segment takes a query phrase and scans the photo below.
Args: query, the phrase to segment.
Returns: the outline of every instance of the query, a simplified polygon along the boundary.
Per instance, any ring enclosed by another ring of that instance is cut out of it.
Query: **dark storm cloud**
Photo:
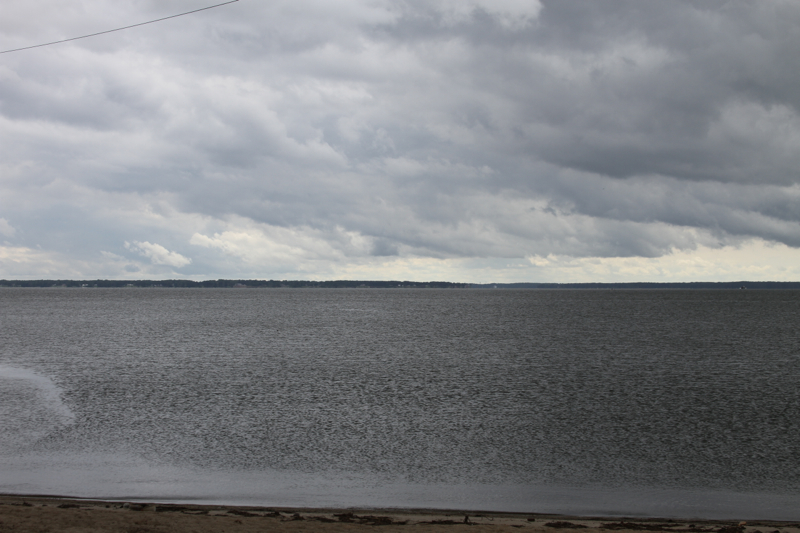
[[[274,258],[281,271],[309,272],[373,258],[391,258],[658,257],[673,251],[737,244],[753,238],[800,247],[800,104],[799,7],[794,2],[697,2],[474,0],[351,1],[243,2],[167,22],[54,47],[0,56],[0,147],[3,194],[0,217],[9,245],[33,249],[36,245],[83,260],[101,252],[121,269],[172,267],[188,275],[234,271]],[[0,47],[11,48],[127,24],[200,7],[196,2],[86,2],[68,6],[37,0],[41,24],[32,24],[30,3],[13,3],[0,26]],[[58,239],[47,232],[60,223]],[[251,246],[270,251],[253,256]]]
[[[517,110],[513,122],[500,122],[510,132],[517,133],[516,152],[533,155],[554,164],[614,177],[656,174],[687,179],[789,184],[797,180],[795,143],[781,144],[781,131],[736,131],[734,127],[751,128],[760,120],[779,125],[797,120],[800,56],[796,55],[798,12],[791,4],[745,4],[710,2],[546,2],[537,23],[506,38],[496,37],[499,28],[477,16],[441,34],[430,24],[419,23],[426,31],[398,30],[397,39],[413,36],[433,42],[458,39],[473,46],[466,47],[465,68],[457,73],[473,86],[504,99]],[[414,26],[414,18],[399,23],[397,27]],[[496,122],[487,117],[482,124]]]

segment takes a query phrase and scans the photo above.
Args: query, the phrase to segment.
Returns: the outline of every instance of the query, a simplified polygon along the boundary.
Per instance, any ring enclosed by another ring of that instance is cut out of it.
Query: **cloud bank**
[[[435,279],[454,281],[643,281],[800,279],[800,81],[800,6],[796,2],[568,0],[418,0],[246,1],[147,26],[60,45],[0,55],[0,277],[148,278]],[[118,27],[205,6],[197,2],[8,0],[0,23],[0,47],[4,50]]]

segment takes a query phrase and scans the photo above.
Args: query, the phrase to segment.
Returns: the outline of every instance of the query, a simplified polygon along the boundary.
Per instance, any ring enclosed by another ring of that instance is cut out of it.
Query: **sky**
[[[800,280],[800,1],[648,0],[241,0],[231,4],[119,32],[0,55],[0,279],[339,279],[492,282],[576,282]],[[211,6],[215,0],[3,0],[0,10],[0,51],[90,34]]]

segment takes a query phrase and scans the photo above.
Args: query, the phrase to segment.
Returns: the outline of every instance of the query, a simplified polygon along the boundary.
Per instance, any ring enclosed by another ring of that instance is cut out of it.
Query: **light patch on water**
[[[361,475],[333,476],[276,470],[244,471],[190,469],[160,464],[151,464],[139,458],[122,454],[72,453],[31,453],[15,457],[0,457],[3,478],[0,482],[0,493],[34,494],[39,493],[54,493],[66,496],[100,498],[107,500],[278,507],[363,508],[418,508],[481,511],[554,513],[584,516],[627,516],[698,519],[797,520],[796,498],[789,495],[724,491],[647,488],[579,487],[542,484],[420,484]]]
[[[0,366],[0,429],[0,450],[7,452],[27,448],[56,429],[74,423],[75,415],[62,400],[61,389],[48,378],[23,368],[7,366]]]

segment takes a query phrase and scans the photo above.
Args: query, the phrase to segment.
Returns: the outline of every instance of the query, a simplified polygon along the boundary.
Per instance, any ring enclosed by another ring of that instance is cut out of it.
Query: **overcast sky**
[[[800,280],[800,1],[490,0],[241,0],[236,3],[140,27],[66,43],[0,55],[0,278],[143,279],[149,278],[386,279],[494,282]],[[3,0],[0,10],[0,51],[103,31],[212,5],[214,0]]]

